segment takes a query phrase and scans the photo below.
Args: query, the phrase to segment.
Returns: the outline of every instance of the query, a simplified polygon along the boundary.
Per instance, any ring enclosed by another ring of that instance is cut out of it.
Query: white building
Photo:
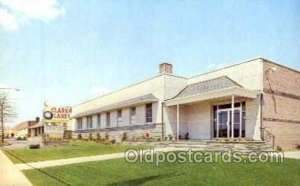
[[[289,112],[294,113],[300,113],[300,108],[298,103],[300,103],[299,94],[295,89],[300,88],[299,80],[300,74],[298,71],[285,67],[261,58],[257,58],[217,70],[188,78],[175,75],[172,72],[172,65],[167,63],[160,64],[159,69],[160,73],[155,77],[142,81],[106,95],[91,100],[80,104],[73,107],[72,120],[76,133],[75,138],[79,133],[82,137],[86,138],[97,133],[102,137],[107,133],[110,138],[116,137],[122,138],[124,131],[129,138],[134,138],[151,137],[165,139],[166,136],[172,136],[176,139],[188,138],[193,139],[238,138],[247,137],[256,140],[260,140],[265,136],[261,132],[265,130],[272,135],[276,135],[276,127],[274,128],[272,122],[277,126],[276,122],[289,123],[299,123],[295,126],[299,131],[300,114],[295,118],[282,120],[282,117],[272,116],[270,120],[273,111],[268,107],[271,103],[265,104],[270,96],[280,96],[286,99],[295,98],[295,102],[296,106]],[[290,83],[297,79],[296,83],[289,85],[284,85],[287,93],[290,89],[294,96],[279,94],[283,82],[275,78],[285,73],[289,73]],[[293,144],[300,143],[298,136],[289,143]],[[268,87],[270,79],[274,79],[272,87]],[[299,132],[294,132],[293,135],[297,136]],[[277,87],[278,91],[274,92],[274,87]],[[283,134],[278,133],[280,137]],[[276,143],[280,144],[280,140]]]

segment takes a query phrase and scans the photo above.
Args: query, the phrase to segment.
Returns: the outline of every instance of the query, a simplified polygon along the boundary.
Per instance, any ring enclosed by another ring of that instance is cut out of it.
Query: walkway
[[[50,167],[67,165],[72,164],[88,162],[97,161],[102,161],[106,160],[122,158],[125,157],[125,153],[123,152],[121,153],[117,153],[100,155],[83,157],[74,158],[62,159],[45,161],[28,163],[21,164],[17,164],[15,165],[18,170],[22,170],[37,169]],[[187,150],[187,148],[180,148],[168,147],[166,148],[155,148],[154,152],[155,151],[166,152],[170,151]],[[149,151],[150,153],[150,150],[142,150],[145,152]],[[131,154],[129,155],[134,155],[132,154]]]
[[[300,159],[300,151],[287,151],[289,152],[284,152],[284,158],[295,159]]]
[[[45,161],[28,163],[20,164],[16,164],[15,166],[18,170],[22,170],[37,169],[51,167],[58,166],[62,166],[72,164],[73,164],[96,161],[102,161],[106,160],[122,158],[126,156],[124,152],[120,153],[118,153],[99,155],[91,156],[74,158],[62,159]],[[184,150],[185,151],[189,149],[189,148],[168,147],[163,147],[165,148],[155,148],[154,151],[166,152],[171,151],[180,151]],[[284,152],[284,157],[287,158],[296,159],[300,159],[300,151],[294,151],[292,152]],[[148,151],[150,152],[150,150],[143,150],[144,153]],[[197,150],[194,147],[193,150]],[[132,155],[134,154],[129,154]]]
[[[2,149],[0,149],[0,185],[3,186],[30,186],[32,185],[29,181],[15,166],[6,156],[2,151]]]

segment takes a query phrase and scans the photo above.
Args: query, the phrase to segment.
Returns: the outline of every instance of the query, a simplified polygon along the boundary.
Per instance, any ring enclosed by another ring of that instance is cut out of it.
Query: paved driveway
[[[9,149],[13,150],[11,149],[24,148],[28,148],[28,145],[32,142],[30,142],[26,140],[22,140],[10,139],[6,139],[8,140],[4,140],[6,141],[10,144],[12,144],[4,147],[5,149]]]

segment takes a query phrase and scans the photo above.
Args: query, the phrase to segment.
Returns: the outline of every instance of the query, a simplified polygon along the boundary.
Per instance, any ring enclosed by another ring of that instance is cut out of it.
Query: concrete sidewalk
[[[16,167],[6,156],[3,152],[1,148],[0,149],[0,185],[3,186],[30,186],[32,185],[29,181]]]
[[[37,169],[51,167],[58,166],[62,166],[72,164],[73,164],[96,161],[101,161],[113,159],[123,158],[125,157],[125,153],[123,151],[122,153],[118,153],[99,155],[73,158],[63,159],[44,161],[28,163],[16,164],[15,166],[18,170],[22,170]],[[166,147],[163,148],[156,148],[155,147],[154,152],[161,151],[159,152],[179,151],[186,151],[191,148]],[[284,152],[284,158],[299,159],[300,159],[300,151],[295,151],[291,152]],[[150,152],[150,150],[143,150],[144,153],[148,151]],[[132,157],[133,153],[128,154]],[[196,150],[196,147],[195,149],[192,150]]]
[[[284,152],[284,158],[295,159],[300,159],[300,151],[286,151],[288,152]]]
[[[101,161],[113,159],[123,158],[125,157],[125,153],[123,152],[121,153],[117,153],[100,155],[83,157],[73,158],[64,159],[54,160],[45,161],[28,163],[17,164],[15,165],[18,170],[25,170],[34,169],[45,168],[50,167],[67,165],[72,164],[88,162],[97,161]],[[155,148],[154,151],[166,152],[170,151],[187,150],[187,148],[181,148],[168,147],[164,148]],[[142,150],[145,152],[149,151],[150,153],[150,150]],[[134,155],[131,152],[130,156]]]

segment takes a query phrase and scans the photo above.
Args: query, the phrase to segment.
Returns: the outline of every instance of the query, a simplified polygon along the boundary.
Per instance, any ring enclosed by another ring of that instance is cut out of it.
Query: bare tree
[[[4,123],[8,121],[12,118],[16,116],[16,114],[13,107],[9,97],[8,94],[4,93],[0,93],[0,113],[1,131],[1,141],[3,144],[4,140]]]

